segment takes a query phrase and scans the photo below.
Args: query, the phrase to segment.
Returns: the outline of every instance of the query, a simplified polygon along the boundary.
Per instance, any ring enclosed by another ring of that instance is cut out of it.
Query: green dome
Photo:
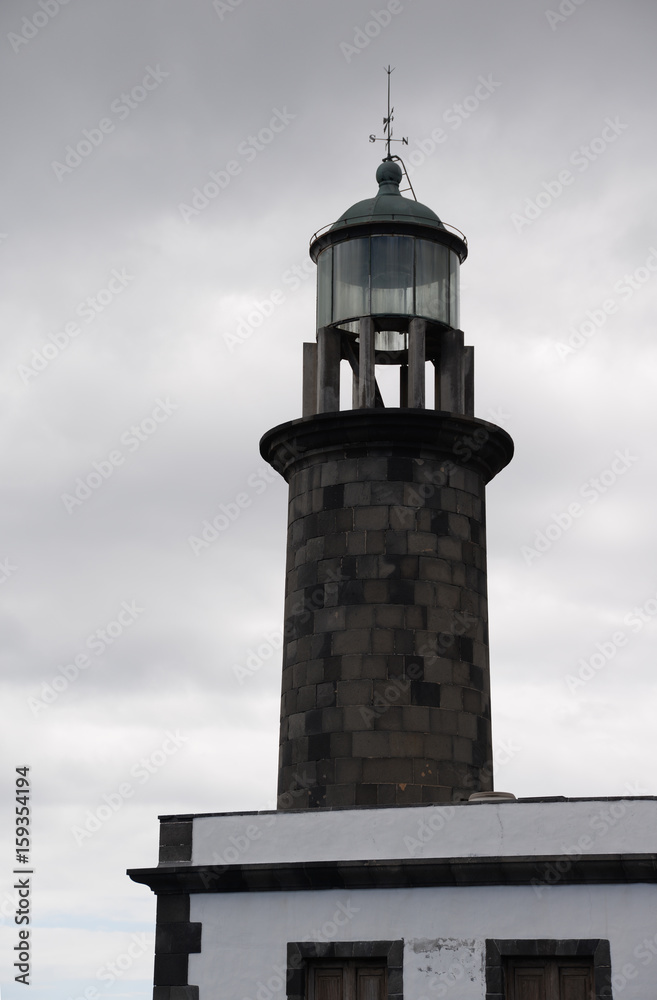
[[[320,230],[311,237],[309,252],[312,259],[317,262],[319,255],[328,247],[343,241],[379,235],[406,235],[445,245],[457,254],[462,263],[468,255],[467,242],[463,234],[453,227],[444,224],[432,209],[414,199],[402,197],[399,188],[404,173],[398,163],[391,159],[386,159],[379,166],[376,173],[379,190],[374,197],[357,202],[344,212],[336,222]]]
[[[331,227],[331,232],[356,223],[381,222],[409,222],[441,229],[445,228],[436,213],[428,207],[412,199],[403,197],[398,189],[403,175],[400,166],[394,160],[384,160],[377,169],[376,178],[379,185],[379,191],[374,197],[360,201],[351,206]]]

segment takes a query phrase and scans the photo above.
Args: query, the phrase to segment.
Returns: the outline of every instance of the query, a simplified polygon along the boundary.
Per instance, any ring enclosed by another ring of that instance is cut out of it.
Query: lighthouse
[[[459,270],[468,253],[465,238],[424,205],[400,192],[403,175],[399,162],[389,156],[377,167],[377,194],[350,207],[330,228],[313,236],[309,253],[317,265],[317,329],[315,342],[304,344],[303,417],[270,430],[261,441],[261,454],[289,483],[288,535],[279,772],[279,809],[465,801],[472,793],[492,790],[485,520],[485,486],[512,458],[513,444],[506,431],[474,416],[474,351],[459,328]],[[398,370],[399,396],[388,406],[376,377],[385,366]],[[348,408],[341,408],[346,375]]]
[[[276,811],[161,816],[159,864],[128,873],[158,895],[153,1000],[530,1000],[637,1000],[654,995],[657,802],[654,797],[520,798],[493,789],[488,633],[485,488],[512,458],[513,444],[506,431],[474,415],[474,348],[465,344],[459,321],[459,271],[469,252],[465,238],[407,192],[404,171],[389,149],[376,172],[376,189],[311,238],[310,254],[318,269],[315,335],[303,346],[302,415],[264,433],[260,452],[289,485],[278,797]]]

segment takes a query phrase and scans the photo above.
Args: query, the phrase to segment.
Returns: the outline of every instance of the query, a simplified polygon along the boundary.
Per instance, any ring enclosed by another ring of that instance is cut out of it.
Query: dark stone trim
[[[190,900],[189,893],[158,895],[157,907],[153,1000],[199,1000],[199,987],[188,985],[188,959],[190,953],[200,953],[202,924],[198,922],[190,922]]]
[[[504,1000],[507,996],[505,985],[505,959],[527,957],[592,957],[593,961],[595,1000],[613,1000],[611,975],[611,962],[609,941],[604,939],[540,939],[536,940],[514,939],[509,940],[487,939],[485,956],[486,966],[486,989],[485,1000]]]
[[[384,860],[380,861],[341,861],[250,864],[223,866],[186,866],[131,870],[127,873],[134,881],[145,884],[158,893],[186,893],[308,890],[330,888],[354,889],[369,888],[403,888],[441,886],[510,885],[531,886],[539,898],[553,886],[570,884],[657,883],[657,854],[617,854],[613,855],[518,857],[506,857]]]
[[[171,864],[179,862],[190,862],[192,855],[192,835],[193,823],[191,818],[166,817],[161,819],[160,826],[159,864]]]
[[[403,1000],[403,957],[404,943],[402,939],[383,941],[325,942],[289,942],[287,946],[287,1000],[306,1000],[307,966],[310,960],[333,960],[378,959],[387,964],[387,992],[388,1000]]]
[[[392,457],[398,453],[407,456],[432,456],[441,461],[452,462],[454,466],[471,470],[480,475],[486,484],[510,462],[513,455],[513,442],[508,433],[493,423],[476,418],[438,411],[396,408],[371,410],[350,410],[297,419],[277,426],[266,433],[260,441],[260,454],[288,481],[298,464],[335,449],[341,453],[368,454],[385,449]]]

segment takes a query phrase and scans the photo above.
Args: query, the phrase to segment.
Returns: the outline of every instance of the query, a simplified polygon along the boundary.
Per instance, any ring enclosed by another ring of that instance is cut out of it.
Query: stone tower
[[[468,253],[465,238],[424,205],[399,193],[403,174],[395,158],[387,156],[377,170],[378,194],[349,208],[332,227],[313,236],[309,251],[318,268],[317,342],[304,344],[303,417],[271,429],[261,440],[261,454],[289,483],[289,504],[278,800],[279,810],[465,801],[474,792],[492,790],[485,520],[485,486],[511,459],[514,445],[505,430],[474,417],[473,353],[459,328],[459,270]],[[386,407],[375,376],[381,364],[399,368],[399,406]],[[351,409],[341,409],[341,377],[351,369]],[[427,372],[435,378],[434,408],[426,408]]]

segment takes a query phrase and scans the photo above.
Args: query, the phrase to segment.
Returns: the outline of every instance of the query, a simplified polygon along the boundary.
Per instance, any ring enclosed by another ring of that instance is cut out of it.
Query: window
[[[379,962],[368,962],[364,960],[355,960],[338,963],[327,963],[320,960],[316,962],[309,962],[307,967],[308,983],[307,1000],[387,1000],[387,967]]]
[[[507,959],[506,980],[508,1000],[591,1000],[593,981],[593,959]]]
[[[320,942],[289,942],[287,949],[287,1000],[403,1000],[403,940],[388,941]]]
[[[611,965],[609,941],[602,939],[575,939],[503,940],[491,939],[486,941],[486,1000],[612,1000]]]

